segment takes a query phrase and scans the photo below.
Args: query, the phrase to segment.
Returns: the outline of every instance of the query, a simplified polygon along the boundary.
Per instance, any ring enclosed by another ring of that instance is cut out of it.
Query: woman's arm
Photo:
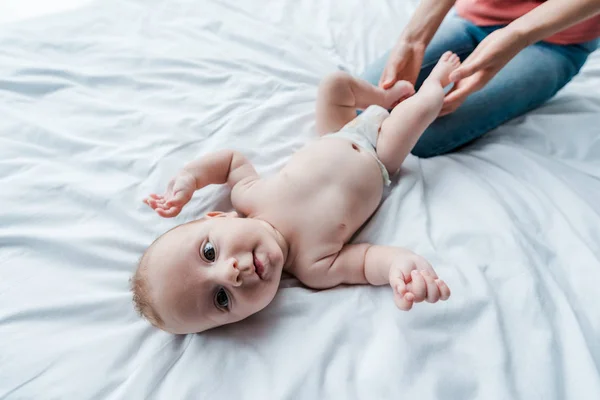
[[[456,0],[421,0],[409,22],[401,34],[395,45],[390,52],[386,65],[379,81],[379,86],[385,89],[392,87],[399,80],[406,80],[410,82],[414,85],[419,74],[425,50],[448,12],[452,7]]]
[[[470,94],[482,88],[515,56],[524,48],[588,18],[600,13],[600,0],[549,0],[517,19],[504,28],[494,31],[483,40],[459,68],[454,71],[449,78],[456,84],[446,96],[440,116],[454,112]]]
[[[546,38],[553,34],[594,16],[600,12],[600,0],[548,0],[521,17],[515,20],[506,27],[492,34],[482,41],[476,49],[458,69],[454,71],[450,78],[454,81],[468,77],[486,67],[494,67],[495,73],[523,48]],[[495,39],[495,51],[483,51]],[[506,58],[511,46],[519,51]]]
[[[600,12],[600,0],[548,0],[531,11],[509,24],[508,28],[514,31],[525,39],[527,45],[533,44],[582,21],[592,17]]]
[[[400,40],[416,44],[427,47],[445,17],[456,1],[457,0],[421,0],[412,17],[400,36]]]

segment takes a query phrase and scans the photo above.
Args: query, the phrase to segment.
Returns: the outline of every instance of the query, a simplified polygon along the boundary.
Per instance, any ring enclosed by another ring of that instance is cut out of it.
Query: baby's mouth
[[[264,268],[264,266],[256,256],[253,252],[253,261],[256,273],[261,280],[263,280]]]

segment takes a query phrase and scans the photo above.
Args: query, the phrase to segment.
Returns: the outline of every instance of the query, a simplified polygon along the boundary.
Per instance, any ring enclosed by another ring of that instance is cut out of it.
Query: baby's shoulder
[[[255,212],[260,203],[260,199],[264,194],[264,180],[258,177],[249,177],[240,181],[231,189],[231,193],[230,195],[232,204],[235,209],[247,215]]]

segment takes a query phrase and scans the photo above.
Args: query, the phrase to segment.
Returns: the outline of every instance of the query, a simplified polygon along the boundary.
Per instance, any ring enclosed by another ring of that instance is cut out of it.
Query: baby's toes
[[[460,59],[457,54],[452,54],[452,56],[450,58],[450,62],[454,67],[458,67],[460,64]]]

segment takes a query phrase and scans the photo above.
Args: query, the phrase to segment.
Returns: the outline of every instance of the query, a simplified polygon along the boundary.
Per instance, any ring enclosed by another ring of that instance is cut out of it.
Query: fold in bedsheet
[[[594,53],[580,74],[547,105],[498,129],[460,153],[424,160],[409,158],[380,209],[355,240],[410,247],[428,258],[454,291],[449,302],[420,305],[407,314],[395,309],[389,288],[343,287],[321,292],[305,289],[293,279],[286,280],[273,304],[261,313],[237,325],[199,335],[172,336],[154,329],[134,314],[127,282],[143,250],[159,233],[210,210],[230,208],[224,187],[211,187],[198,193],[183,214],[172,220],[161,220],[140,202],[147,193],[160,190],[184,162],[223,147],[242,149],[261,174],[272,174],[309,138],[314,136],[314,103],[319,79],[338,68],[357,73],[387,49],[408,20],[416,2],[400,1],[259,1],[112,0],[92,3],[73,11],[0,26],[0,399],[52,398],[79,399],[197,398],[274,399],[290,398],[431,399],[600,399],[600,53]]]

